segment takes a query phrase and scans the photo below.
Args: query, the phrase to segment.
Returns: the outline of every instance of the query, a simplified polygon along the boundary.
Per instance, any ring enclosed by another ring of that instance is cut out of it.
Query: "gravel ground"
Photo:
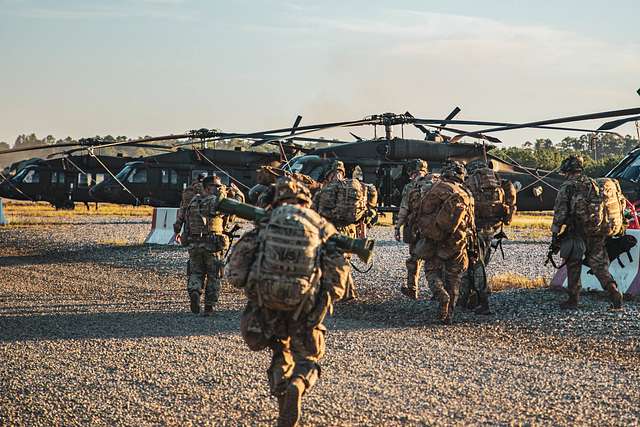
[[[269,352],[251,353],[244,345],[238,333],[239,315],[245,301],[242,294],[225,286],[214,318],[192,316],[187,307],[184,272],[187,255],[182,248],[141,246],[150,225],[147,218],[91,218],[80,218],[73,223],[0,229],[0,425],[273,425],[277,414],[276,403],[269,395],[264,373],[269,361]],[[608,312],[605,298],[588,295],[580,311],[561,312],[555,308],[562,295],[545,289],[504,291],[493,295],[495,317],[460,313],[455,324],[446,328],[434,322],[437,307],[426,299],[411,301],[399,295],[398,288],[403,279],[407,247],[392,240],[392,228],[375,228],[373,235],[378,239],[375,265],[368,275],[356,273],[360,299],[337,305],[335,316],[326,321],[330,330],[320,383],[304,401],[304,425],[489,425],[534,424],[636,425],[639,421],[640,379],[639,303],[629,302],[622,313]],[[512,271],[531,277],[552,275],[552,270],[542,266],[546,244],[516,241],[505,244],[506,260],[494,258],[493,273]]]

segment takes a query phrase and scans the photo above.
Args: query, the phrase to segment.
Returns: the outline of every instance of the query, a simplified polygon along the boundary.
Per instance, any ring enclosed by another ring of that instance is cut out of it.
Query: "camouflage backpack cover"
[[[316,194],[316,208],[319,214],[330,220],[337,227],[343,227],[357,223],[363,218],[367,211],[367,190],[364,184],[356,179],[345,179],[343,180],[335,180],[330,182]]]
[[[470,193],[459,183],[446,180],[442,180],[433,185],[430,191],[421,197],[415,224],[422,237],[436,242],[449,239],[457,233],[466,231],[462,229],[469,224],[473,224],[474,201]]]
[[[321,278],[321,262],[322,250],[328,239],[336,232],[335,228],[311,209],[295,205],[285,204],[275,208],[266,223],[260,229],[257,235],[257,254],[247,277],[246,287],[249,293],[254,293],[259,305],[273,310],[290,311],[308,311],[313,307]]]
[[[603,179],[599,182],[589,177],[582,175],[577,179],[569,182],[570,202],[570,211],[574,216],[575,224],[587,237],[596,236],[612,236],[624,232],[624,219],[622,215],[623,207],[619,206],[620,201],[617,194],[619,187],[608,179]],[[610,220],[612,225],[608,226]]]
[[[479,227],[496,225],[503,221],[508,217],[512,216],[511,212],[515,206],[515,200],[508,200],[503,186],[501,181],[493,170],[487,167],[474,169],[468,176],[465,183],[471,191],[474,197],[476,225]],[[514,194],[510,194],[511,199]]]
[[[411,243],[416,240],[418,230],[415,226],[416,219],[419,214],[421,201],[424,196],[431,190],[435,183],[439,182],[439,177],[429,173],[428,175],[419,177],[407,184],[407,192],[405,196],[407,199],[407,204],[408,216],[403,231],[403,241],[406,243]]]
[[[627,222],[624,213],[626,206],[626,199],[620,187],[619,183],[616,179],[608,178],[599,178],[595,180],[598,184],[603,202],[603,210],[602,235],[609,237],[614,237],[624,234],[627,227]]]

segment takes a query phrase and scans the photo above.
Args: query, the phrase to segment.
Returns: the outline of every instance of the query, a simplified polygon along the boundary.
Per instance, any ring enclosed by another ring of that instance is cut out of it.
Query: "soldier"
[[[186,221],[185,214],[186,208],[194,197],[197,195],[202,194],[203,189],[202,182],[207,175],[205,172],[201,172],[193,182],[189,186],[184,189],[181,196],[181,200],[179,209],[177,213],[177,218],[176,223],[180,223],[181,225]],[[179,236],[180,230],[176,231],[176,236]]]
[[[224,254],[229,245],[229,238],[224,232],[231,219],[228,215],[210,214],[207,210],[207,203],[211,196],[226,197],[228,190],[221,182],[219,177],[213,175],[203,179],[201,192],[192,198],[188,205],[181,209],[181,213],[174,224],[174,228],[177,238],[184,246],[188,246],[189,258],[187,269],[188,280],[187,285],[191,311],[196,314],[200,312],[200,295],[203,288],[205,289],[204,308],[204,316],[210,316],[213,311],[213,305],[218,301],[220,285],[222,279]],[[178,236],[184,224],[184,232]]]
[[[475,314],[490,315],[489,297],[491,292],[486,275],[486,267],[491,259],[492,251],[491,242],[503,225],[509,225],[516,210],[516,189],[510,181],[504,181],[489,167],[485,161],[479,159],[471,162],[466,166],[468,175],[465,181],[467,187],[473,196],[475,209],[475,220],[479,250],[479,261],[469,267],[463,279],[460,299],[462,304],[473,309],[470,299],[472,291],[476,291],[478,305]]]
[[[599,193],[598,183],[583,174],[584,161],[581,156],[572,155],[561,162],[560,171],[567,176],[556,197],[552,227],[552,241],[550,251],[560,250],[561,244],[558,236],[564,224],[565,229],[563,245],[568,244],[572,247],[560,253],[568,254],[565,258],[567,271],[568,291],[568,299],[560,304],[561,309],[577,309],[581,284],[582,260],[586,253],[586,261],[603,288],[609,294],[612,309],[621,309],[623,297],[619,290],[615,281],[609,272],[609,259],[605,245],[606,235],[599,232],[602,224],[593,224],[591,220],[597,216],[592,211],[595,203],[591,195]]]
[[[402,199],[395,227],[395,237],[396,241],[402,240],[409,245],[409,257],[406,261],[407,275],[407,279],[406,286],[401,287],[401,293],[410,298],[416,300],[418,299],[419,288],[418,284],[423,261],[416,252],[416,248],[417,244],[420,239],[418,230],[414,229],[413,224],[416,214],[417,206],[412,206],[420,199],[421,195],[429,191],[436,180],[436,176],[428,174],[428,165],[426,161],[420,159],[416,159],[407,162],[406,166],[410,181],[405,186],[402,193]],[[401,227],[405,227],[403,229],[401,235]]]
[[[278,426],[296,426],[300,420],[302,396],[309,392],[320,376],[320,359],[324,356],[326,328],[323,323],[326,314],[332,311],[333,303],[343,297],[350,268],[343,255],[328,239],[336,232],[335,227],[310,208],[311,198],[309,190],[295,179],[285,177],[278,180],[270,216],[258,224],[257,228],[245,234],[233,248],[227,266],[227,279],[233,286],[244,289],[248,300],[240,325],[243,338],[252,351],[261,351],[268,346],[272,351],[272,359],[267,374],[271,394],[277,397],[279,405]]]
[[[469,256],[475,257],[475,252],[468,249],[475,248],[474,237],[475,233],[473,197],[463,184],[466,173],[464,165],[456,160],[444,165],[439,182],[435,183],[429,192],[420,199],[420,215],[415,222],[420,234],[424,240],[424,248],[419,251],[425,254],[425,275],[435,298],[440,302],[439,320],[445,324],[453,323],[454,312],[463,273],[469,265]]]
[[[367,197],[367,187],[356,179],[347,179],[345,167],[342,161],[334,160],[326,174],[323,187],[314,195],[314,209],[335,226],[338,232],[351,238],[357,238],[357,224],[364,219],[368,211]],[[351,300],[357,297],[353,278],[350,274],[345,300]],[[345,254],[348,262],[351,258],[351,254]]]

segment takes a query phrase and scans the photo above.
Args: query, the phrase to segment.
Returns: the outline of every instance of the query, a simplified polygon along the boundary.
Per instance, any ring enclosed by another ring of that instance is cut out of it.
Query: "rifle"
[[[235,239],[239,237],[239,235],[234,233],[241,228],[239,224],[236,223],[230,230],[226,231],[224,231],[224,234],[228,236],[230,241],[229,246],[226,251],[224,257],[226,258],[228,254],[229,253]]]
[[[219,198],[216,196],[209,196],[212,203],[211,210],[233,215],[236,215],[241,218],[254,221],[259,221],[268,217],[270,214],[267,210],[229,198]],[[338,248],[347,253],[354,253],[364,262],[368,264],[373,255],[373,250],[375,242],[371,239],[354,239],[344,235],[338,234],[334,234],[328,239]]]
[[[545,262],[544,261],[544,266],[546,266],[550,263],[557,269],[562,267],[565,264],[561,264],[559,267],[554,261],[553,256],[559,253],[562,241],[566,238],[567,234],[567,227],[565,227],[565,230],[557,235],[556,239],[555,244],[550,245]]]

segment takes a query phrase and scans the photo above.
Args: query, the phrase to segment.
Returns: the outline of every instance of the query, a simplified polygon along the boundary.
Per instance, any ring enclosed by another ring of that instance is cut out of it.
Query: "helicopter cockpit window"
[[[79,173],[78,176],[78,186],[81,187],[85,187],[89,186],[90,176],[90,175],[82,173]]]
[[[31,169],[26,172],[23,180],[21,181],[28,184],[33,183],[39,183],[40,181],[40,175],[38,170],[34,169]]]
[[[105,176],[104,173],[98,173],[96,174],[95,175],[95,184],[98,184],[104,181]]]
[[[640,182],[640,155],[631,162],[625,167],[617,173],[611,177],[635,182]]]
[[[129,176],[127,180],[130,183],[142,184],[147,183],[147,170],[145,169],[138,169],[136,168]]]

